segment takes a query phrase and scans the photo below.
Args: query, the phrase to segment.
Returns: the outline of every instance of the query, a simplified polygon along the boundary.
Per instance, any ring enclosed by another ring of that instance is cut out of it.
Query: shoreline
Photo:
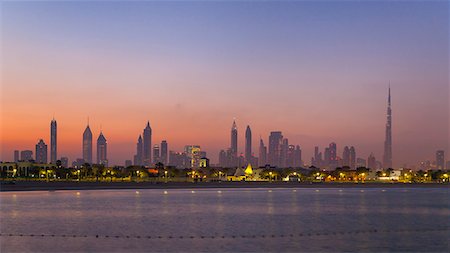
[[[450,189],[450,184],[446,183],[393,183],[389,182],[385,183],[379,182],[352,183],[346,182],[339,183],[333,182],[256,182],[199,182],[195,183],[189,182],[104,182],[63,182],[59,181],[53,182],[29,181],[17,181],[13,184],[2,181],[0,187],[0,192],[25,191],[38,191],[83,190],[103,190],[148,189],[184,189],[233,188],[445,188]]]

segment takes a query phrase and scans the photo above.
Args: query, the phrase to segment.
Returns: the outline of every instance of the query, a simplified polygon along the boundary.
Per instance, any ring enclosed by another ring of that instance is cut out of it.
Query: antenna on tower
[[[89,126],[89,115],[87,118],[87,126]]]

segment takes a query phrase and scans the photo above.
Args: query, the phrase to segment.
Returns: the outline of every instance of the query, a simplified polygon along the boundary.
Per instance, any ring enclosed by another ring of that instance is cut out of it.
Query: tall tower
[[[143,136],[139,135],[138,141],[136,145],[136,155],[134,160],[134,165],[138,166],[142,166],[143,164],[143,142],[142,137]]]
[[[386,168],[392,168],[392,119],[391,100],[391,96],[390,87],[389,85],[388,97],[387,118],[386,128],[385,133],[384,154],[383,157],[383,167]]]
[[[237,157],[238,149],[238,135],[237,126],[234,119],[231,130],[231,148],[230,146],[231,152],[231,160],[232,166],[237,166],[237,161],[238,161]]]
[[[160,161],[165,165],[169,164],[168,163],[168,145],[166,140],[162,140],[160,148]]]
[[[251,131],[250,126],[247,126],[245,136],[245,158],[247,163],[251,163],[253,162],[252,155],[252,135]]]
[[[92,163],[92,133],[89,126],[89,121],[83,135],[83,144],[82,149],[83,159],[85,163],[93,164]]]
[[[265,146],[263,141],[261,137],[260,138],[259,155],[259,166],[265,166],[267,163],[267,147]]]
[[[57,123],[55,119],[53,118],[51,122],[50,128],[51,133],[50,134],[50,149],[51,153],[50,160],[52,164],[56,164],[57,156]]]
[[[152,146],[152,139],[151,141],[152,135],[152,130],[148,121],[147,125],[143,132],[143,161],[142,161],[144,166],[151,166],[152,162],[151,158]]]
[[[272,132],[271,132],[269,137],[268,158],[268,164],[272,165],[273,166],[280,166],[280,154],[282,141],[283,139],[282,132],[278,131],[274,131]]]
[[[107,141],[102,132],[100,132],[100,134],[97,140],[97,164],[101,164],[105,166],[106,167],[108,166],[107,153]]]

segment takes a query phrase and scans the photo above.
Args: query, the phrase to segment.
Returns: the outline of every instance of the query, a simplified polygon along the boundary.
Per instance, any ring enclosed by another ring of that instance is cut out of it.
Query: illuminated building
[[[199,167],[202,168],[208,168],[209,166],[209,159],[205,157],[201,157],[199,161]]]
[[[89,126],[89,121],[88,124],[83,134],[83,138],[82,155],[84,162],[87,163],[92,164],[92,133]]]
[[[184,152],[189,160],[190,162],[189,167],[194,168],[198,168],[199,166],[201,157],[205,157],[206,155],[206,153],[205,152],[201,152],[201,149],[199,145],[186,145],[184,151]]]
[[[151,162],[152,140],[152,130],[148,120],[146,127],[143,132],[143,161],[142,161],[144,166],[151,166]]]
[[[51,122],[50,129],[50,162],[53,164],[55,164],[57,159],[57,123],[55,119],[53,118]]]
[[[107,152],[107,141],[102,132],[100,132],[100,134],[97,140],[97,164],[100,164],[106,166],[104,167],[108,167]]]
[[[47,162],[47,146],[41,138],[38,143],[36,145],[36,160],[35,158],[36,163],[42,163],[46,164]]]

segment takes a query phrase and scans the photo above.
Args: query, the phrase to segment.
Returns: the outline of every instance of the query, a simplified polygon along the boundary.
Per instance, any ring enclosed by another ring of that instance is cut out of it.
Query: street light
[[[78,175],[78,181],[80,181],[80,172],[82,172],[78,169],[77,171]]]
[[[269,182],[273,181],[272,180],[272,174],[274,173],[270,172],[269,173]]]
[[[167,179],[169,178],[167,178],[168,174],[168,171],[166,170],[164,171],[165,177],[165,183],[167,183]]]

